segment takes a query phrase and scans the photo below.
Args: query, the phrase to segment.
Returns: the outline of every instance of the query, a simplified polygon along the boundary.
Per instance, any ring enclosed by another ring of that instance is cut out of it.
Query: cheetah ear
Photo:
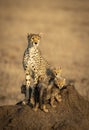
[[[60,66],[59,68],[62,73],[62,68]]]
[[[39,32],[39,36],[42,37],[45,35],[45,34],[41,32],[40,34]]]
[[[30,33],[27,33],[27,39],[30,39],[32,35],[32,33],[28,34]]]
[[[56,71],[56,68],[54,66],[52,69],[53,73],[57,72]]]
[[[30,35],[31,34],[27,33],[27,37],[28,39]]]
[[[58,69],[60,72],[61,73],[62,73],[62,69],[59,65]]]

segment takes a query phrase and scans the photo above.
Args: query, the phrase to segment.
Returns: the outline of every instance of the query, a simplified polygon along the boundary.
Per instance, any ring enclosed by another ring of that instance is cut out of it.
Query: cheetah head
[[[55,78],[54,77],[54,82],[57,86],[60,90],[63,86],[64,86],[66,82],[65,77],[64,79],[61,75],[62,71],[61,67],[57,68],[54,68],[53,71]]]
[[[27,35],[28,42],[28,45],[31,47],[38,47],[38,46],[40,42],[41,37],[40,34],[31,34],[33,33]]]
[[[65,78],[61,78],[63,77],[59,78],[60,79],[55,78],[55,83],[58,87],[60,89],[64,86],[66,82]]]
[[[53,71],[55,77],[58,78],[61,76],[62,71],[61,67],[59,68],[54,68]]]

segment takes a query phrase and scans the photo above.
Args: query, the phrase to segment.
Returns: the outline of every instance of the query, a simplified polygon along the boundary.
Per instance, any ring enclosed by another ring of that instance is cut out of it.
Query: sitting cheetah
[[[64,78],[60,75],[62,75],[62,69],[60,68],[54,68],[53,70],[54,76],[54,80],[55,84],[60,88],[58,89],[62,89],[62,88],[65,84],[66,83],[65,78]]]
[[[37,99],[36,102],[34,109],[36,112],[38,108],[39,106],[44,112],[48,112],[48,108],[47,110],[46,105],[49,99],[49,103],[50,103],[52,107],[56,107],[56,105],[54,103],[55,100],[59,102],[61,102],[62,98],[61,100],[60,90],[65,84],[65,79],[60,76],[61,70],[62,69],[54,69],[53,71],[55,76],[57,77],[54,77],[54,80],[53,78],[49,80],[48,79],[46,80],[42,79],[42,78],[40,79],[38,84],[37,86],[38,94],[36,90],[35,98]]]
[[[44,112],[48,112],[48,108],[47,110],[46,105],[48,102],[49,100],[49,104],[50,103],[52,107],[56,107],[55,103],[54,105],[55,100],[59,102],[61,102],[62,99],[61,98],[60,90],[65,84],[65,79],[61,77],[60,76],[61,72],[60,68],[58,71],[58,69],[54,69],[54,71],[53,69],[54,75],[58,76],[56,77],[53,79],[53,78],[49,80],[49,79],[44,80],[44,78],[39,78],[39,82],[36,87],[35,90],[34,97],[35,101],[35,105],[34,109],[36,112],[39,106]],[[24,93],[26,96],[26,85],[22,85],[21,88],[21,93]],[[29,93],[31,94],[31,89],[29,89]]]
[[[23,104],[26,104],[28,102],[29,98],[29,88],[30,86],[32,90],[30,102],[32,102],[33,105],[34,103],[34,90],[36,86],[36,85],[38,82],[39,76],[44,76],[42,77],[47,78],[47,74],[48,76],[50,72],[51,72],[49,68],[50,68],[50,66],[47,62],[42,56],[38,48],[41,38],[42,37],[38,34],[28,34],[27,38],[28,40],[28,45],[24,53],[23,60],[23,66],[25,73],[26,89],[26,97],[24,101],[23,100]],[[32,81],[33,79],[33,83]]]

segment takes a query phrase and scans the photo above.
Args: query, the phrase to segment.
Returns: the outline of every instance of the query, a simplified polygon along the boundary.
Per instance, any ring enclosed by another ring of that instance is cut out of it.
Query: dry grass
[[[24,49],[26,48],[27,42],[26,36],[28,32],[33,32],[37,33],[42,32],[44,33],[40,46],[42,53],[47,60],[54,66],[58,66],[60,65],[63,69],[63,74],[67,79],[71,79],[75,80],[76,88],[79,92],[81,94],[85,96],[89,90],[88,85],[89,87],[89,69],[88,71],[89,65],[89,2],[88,0],[82,1],[84,0],[74,0],[76,1],[68,0],[69,1],[63,0],[55,0],[57,1],[51,0],[45,0],[44,2],[40,0],[35,2],[31,1],[33,0],[28,1],[22,0],[23,1],[14,0],[16,1],[8,0],[9,1],[2,0],[4,1],[0,1],[0,29],[1,27],[0,36],[0,105],[9,104],[13,104],[15,103],[23,97],[20,93],[20,86],[24,78],[24,73],[22,65],[22,60]]]

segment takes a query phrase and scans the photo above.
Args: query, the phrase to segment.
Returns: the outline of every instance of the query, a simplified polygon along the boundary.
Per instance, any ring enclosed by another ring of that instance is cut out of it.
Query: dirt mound
[[[0,109],[0,130],[65,130],[86,130],[84,129],[88,130],[89,128],[89,102],[84,99],[79,95],[75,89],[75,87],[71,85],[66,85],[65,88],[61,90],[62,99],[63,99],[61,103],[57,103],[56,102],[57,106],[56,108],[53,108],[49,105],[47,106],[49,110],[49,113],[45,113],[39,109],[37,112],[34,112],[30,106],[15,105],[13,106],[1,106]]]

